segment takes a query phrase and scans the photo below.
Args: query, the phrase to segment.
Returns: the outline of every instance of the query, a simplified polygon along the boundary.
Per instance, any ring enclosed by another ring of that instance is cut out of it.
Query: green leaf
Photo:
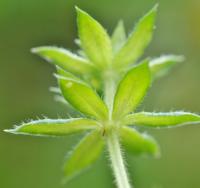
[[[104,143],[101,135],[99,131],[93,131],[84,137],[81,141],[75,148],[69,156],[68,160],[66,162],[64,169],[65,174],[66,178],[65,180],[67,181],[69,180],[78,174],[96,161],[100,155],[102,151]]]
[[[81,41],[81,45],[84,51],[87,55],[90,60],[99,67],[103,68],[107,66],[111,63],[112,59],[112,47],[110,39],[107,33],[104,29],[98,22],[85,12],[80,9],[76,7],[77,13],[77,20],[79,36]]]
[[[172,67],[178,63],[183,61],[184,59],[184,57],[183,56],[169,55],[164,55],[158,58],[155,58],[150,61],[149,65],[152,75],[153,78],[158,78],[162,76],[163,76],[168,73],[168,72]]]
[[[35,135],[44,136],[64,136],[88,130],[92,130],[97,128],[98,124],[96,121],[83,118],[75,118],[73,119],[58,119],[54,120],[50,119],[46,119],[33,121],[27,123],[23,123],[21,126],[17,126],[16,128],[8,130],[4,130],[7,132],[17,134]]]
[[[56,68],[57,70],[57,74],[59,75],[56,75],[57,77],[62,76],[66,78],[77,80],[81,80],[79,78],[69,72],[68,72],[61,68],[57,66]]]
[[[54,75],[59,79],[60,77],[64,77],[66,78],[75,80],[79,82],[83,82],[87,83],[97,90],[98,91],[100,90],[101,82],[98,80],[100,79],[98,74],[95,74],[95,71],[94,73],[93,71],[94,74],[90,75],[91,74],[86,74],[82,76],[84,80],[83,80],[76,76],[72,74],[71,73],[64,70],[58,67],[57,68],[57,74]]]
[[[119,119],[130,112],[135,110],[142,100],[151,82],[150,71],[148,66],[148,62],[145,62],[131,69],[120,82],[116,92],[114,100],[113,113],[113,118],[115,119]]]
[[[146,134],[142,134],[135,130],[136,129],[125,127],[121,127],[120,129],[120,133],[122,145],[127,151],[134,155],[148,154],[156,156],[159,156],[160,152],[157,143],[154,138]]]
[[[123,67],[136,62],[141,55],[143,54],[144,50],[148,45],[151,40],[154,27],[154,23],[157,10],[157,4],[155,7],[142,18],[136,26],[134,30],[130,35],[127,41],[121,49],[116,55],[114,59],[114,62],[117,67]]]
[[[62,48],[45,46],[43,47],[32,48],[32,52],[37,54],[39,55],[48,61],[60,67],[65,70],[74,74],[82,75],[88,73],[92,72],[94,69],[93,65],[91,64],[86,60]]]
[[[82,113],[96,118],[97,119],[103,120],[107,119],[108,114],[108,110],[106,106],[100,97],[93,91],[91,87],[90,87],[84,83],[80,82],[77,81],[72,79],[68,79],[60,78],[59,81],[61,90],[64,97],[73,107]]]
[[[187,112],[183,112],[179,111],[181,112],[175,112],[161,113],[157,113],[143,112],[127,115],[125,118],[124,123],[128,125],[149,126],[147,127],[161,127],[159,128],[165,127],[169,127],[185,125],[189,124],[200,123],[200,116],[196,114]]]
[[[124,44],[126,40],[126,35],[123,21],[121,20],[120,20],[117,25],[112,35],[112,39],[111,37],[112,42],[113,52],[116,53],[119,51]]]

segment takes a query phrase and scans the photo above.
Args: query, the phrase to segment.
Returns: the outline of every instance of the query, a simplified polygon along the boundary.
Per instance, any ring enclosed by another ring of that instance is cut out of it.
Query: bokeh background
[[[24,120],[45,116],[50,118],[65,117],[68,113],[66,108],[53,100],[53,94],[49,92],[48,87],[56,85],[56,81],[52,74],[55,68],[30,53],[30,48],[42,45],[56,45],[76,49],[73,40],[77,37],[75,5],[87,11],[103,24],[110,33],[120,18],[124,20],[127,31],[131,31],[135,21],[153,6],[156,2],[160,3],[154,38],[151,44],[144,54],[148,56],[155,56],[165,53],[184,54],[186,58],[185,62],[174,69],[167,77],[155,82],[144,102],[142,108],[147,110],[168,111],[177,109],[195,112],[200,112],[200,20],[200,0],[194,0],[156,0],[103,0],[99,1],[83,0],[10,0],[0,0],[0,7],[0,188],[7,188],[86,188],[110,188],[114,187],[110,168],[107,162],[108,158],[104,154],[93,167],[66,185],[61,185],[62,173],[62,166],[65,155],[78,140],[80,136],[56,139],[11,135],[4,133],[3,129],[10,128]],[[148,130],[160,143],[162,154],[161,159],[145,158],[140,158],[127,155],[128,167],[131,178],[137,188],[200,188],[200,125],[172,129],[158,130]]]

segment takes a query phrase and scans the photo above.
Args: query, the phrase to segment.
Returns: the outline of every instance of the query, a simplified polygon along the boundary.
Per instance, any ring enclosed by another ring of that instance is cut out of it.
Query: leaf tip
[[[78,16],[80,15],[84,15],[87,14],[87,13],[77,6],[75,6],[75,9]]]
[[[7,133],[15,134],[16,133],[16,129],[15,128],[13,129],[4,129],[3,131]]]
[[[121,19],[118,21],[118,25],[120,25],[124,27],[124,23],[123,19]]]
[[[159,3],[157,3],[153,6],[152,11],[157,11],[159,6]]]
[[[158,145],[156,141],[154,141],[155,143],[154,142],[155,146],[153,150],[153,155],[156,159],[160,159],[161,157],[161,152],[159,144]]]
[[[175,55],[174,58],[176,62],[181,62],[185,61],[186,57],[185,59],[185,56],[181,55]]]
[[[160,159],[161,157],[161,155],[160,148],[159,148],[155,151],[154,156],[156,159]]]
[[[34,47],[30,49],[30,52],[34,54],[37,54],[38,52],[38,47]]]
[[[80,22],[84,21],[82,22],[86,21],[84,20],[89,17],[90,19],[90,15],[86,12],[81,9],[77,6],[75,6],[77,17],[77,22],[79,26]]]
[[[75,4],[75,10],[78,12],[82,10],[76,5]]]
[[[42,52],[43,51],[48,47],[42,46],[39,47],[34,47],[30,49],[30,51],[31,53],[40,55]]]
[[[65,185],[69,183],[73,178],[74,177],[69,177],[65,175],[64,176],[61,181],[62,185]]]
[[[152,21],[154,21],[157,13],[159,4],[158,3],[154,5],[152,9],[151,8],[149,12],[147,12],[147,13],[144,17],[146,18],[151,17],[152,19]]]

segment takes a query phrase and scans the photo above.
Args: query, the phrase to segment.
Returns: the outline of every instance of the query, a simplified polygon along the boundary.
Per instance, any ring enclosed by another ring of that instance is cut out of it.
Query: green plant
[[[107,33],[100,24],[85,12],[77,8],[79,39],[74,41],[81,47],[77,55],[65,49],[54,47],[40,47],[32,49],[32,52],[37,54],[54,64],[57,70],[56,77],[59,83],[59,88],[54,89],[61,100],[65,99],[68,104],[81,113],[80,118],[62,119],[45,119],[28,122],[9,130],[4,130],[9,133],[48,136],[65,136],[86,131],[87,133],[77,146],[73,150],[65,165],[64,169],[66,180],[70,179],[82,170],[92,164],[98,158],[105,145],[107,147],[118,188],[127,188],[131,187],[128,178],[121,150],[121,146],[134,155],[141,154],[149,154],[155,156],[159,156],[159,148],[156,142],[152,137],[137,131],[136,126],[160,127],[158,128],[172,127],[180,125],[200,123],[200,116],[187,112],[152,113],[150,112],[134,112],[141,102],[145,94],[153,81],[159,77],[165,75],[171,67],[177,63],[183,61],[183,56],[167,55],[152,59],[150,58],[144,60],[140,63],[136,63],[151,40],[154,27],[154,23],[157,10],[157,6],[154,6],[137,24],[134,30],[127,39],[122,20],[119,22],[110,38]]]

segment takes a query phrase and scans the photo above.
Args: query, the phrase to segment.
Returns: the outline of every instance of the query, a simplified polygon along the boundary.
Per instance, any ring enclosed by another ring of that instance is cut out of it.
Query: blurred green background
[[[107,162],[108,158],[105,154],[93,167],[66,185],[61,185],[62,173],[62,166],[65,154],[70,150],[79,138],[79,136],[56,139],[10,135],[1,131],[6,128],[10,128],[24,120],[42,117],[41,114],[50,118],[65,117],[68,113],[65,107],[53,100],[53,94],[48,91],[49,86],[56,86],[56,80],[52,75],[54,68],[29,52],[31,47],[43,45],[56,45],[76,49],[73,41],[77,36],[75,10],[73,6],[77,5],[91,14],[98,20],[111,32],[119,19],[124,19],[127,31],[131,30],[136,20],[152,7],[156,2],[160,3],[155,32],[153,41],[145,53],[148,56],[156,56],[164,53],[185,54],[186,62],[176,67],[167,77],[155,82],[144,102],[142,108],[146,110],[166,111],[178,109],[196,112],[200,112],[200,34],[200,0],[175,0],[171,1],[161,0],[103,0],[99,1],[83,0],[0,0],[0,7],[0,188],[7,188],[87,188],[110,188],[114,187],[110,168]],[[163,156],[159,159],[131,157],[127,155],[127,162],[131,178],[137,188],[200,188],[200,125],[166,130],[148,130],[160,143]]]

